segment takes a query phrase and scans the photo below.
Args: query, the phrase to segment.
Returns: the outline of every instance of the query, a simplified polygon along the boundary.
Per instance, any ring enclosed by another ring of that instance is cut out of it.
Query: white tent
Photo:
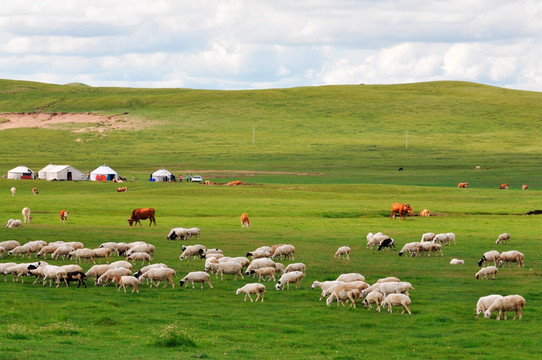
[[[79,181],[83,180],[84,174],[79,170],[70,165],[54,165],[50,164],[43,169],[38,173],[39,179],[45,179],[50,181],[54,180],[69,181]],[[43,172],[45,173],[45,177],[41,177]]]
[[[32,170],[25,166],[19,166],[15,168],[8,171],[8,175],[7,178],[10,179],[34,179],[34,173]]]
[[[111,181],[117,179],[118,179],[118,174],[114,170],[109,167],[105,165],[102,165],[90,173],[90,180],[93,181]]]
[[[48,171],[54,168],[57,165],[51,164],[50,164],[39,170],[38,175],[38,179],[45,180],[47,179],[47,171]]]
[[[170,181],[171,172],[165,169],[160,169],[151,174],[151,178],[152,180],[151,181],[159,182],[166,181]]]

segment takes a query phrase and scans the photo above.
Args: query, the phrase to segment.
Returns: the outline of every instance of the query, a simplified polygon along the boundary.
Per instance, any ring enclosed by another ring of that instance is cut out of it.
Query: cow
[[[392,206],[392,210],[390,214],[390,219],[393,218],[395,219],[397,214],[399,214],[400,218],[404,220],[405,218],[406,220],[406,216],[408,213],[411,217],[413,214],[413,210],[409,204],[394,203]]]
[[[430,215],[430,211],[427,209],[425,209],[419,213],[419,216],[422,217],[429,217]]]
[[[127,219],[131,227],[134,222],[137,224],[138,222],[142,227],[140,220],[142,220],[149,219],[150,221],[149,226],[150,226],[154,223],[155,227],[156,226],[155,215],[155,210],[152,208],[140,208],[132,210],[131,219]]]
[[[468,188],[468,185],[470,184],[466,183],[458,183],[457,188]]]
[[[129,189],[126,187],[121,187],[117,188],[116,192],[125,192]]]
[[[241,222],[241,227],[245,227],[250,228],[251,226],[251,224],[248,217],[248,214],[244,213],[243,213],[240,218]]]
[[[481,170],[481,166],[477,166],[476,165],[475,170]]]
[[[236,186],[244,184],[241,182],[243,181],[232,181],[227,184],[229,186]]]
[[[499,188],[500,189],[504,189],[508,190],[509,186],[508,184],[501,184]]]
[[[60,222],[63,223],[67,222],[68,212],[66,210],[62,209],[60,212]]]
[[[528,186],[525,184],[522,185],[522,190],[528,190]]]
[[[16,188],[15,187],[11,187],[10,191],[11,191],[12,196],[15,196],[16,192]]]
[[[38,189],[36,188],[32,188],[32,192],[34,196],[35,195],[39,194]]]
[[[22,209],[23,221],[26,223],[31,223],[32,221],[31,212],[29,208],[27,207],[26,207]]]

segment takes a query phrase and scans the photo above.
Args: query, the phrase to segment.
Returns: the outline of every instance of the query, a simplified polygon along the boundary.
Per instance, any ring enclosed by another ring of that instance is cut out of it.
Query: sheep
[[[99,248],[108,248],[112,250],[116,250],[117,243],[115,242],[106,242],[99,245]]]
[[[194,289],[194,283],[197,282],[201,282],[201,289],[205,288],[204,287],[204,284],[207,283],[211,289],[213,287],[210,281],[210,277],[209,274],[203,271],[196,271],[194,272],[189,272],[184,278],[179,281],[179,284],[181,287],[186,283],[185,287],[187,287],[189,282],[193,283],[192,284],[192,288]]]
[[[75,250],[79,249],[83,249],[85,247],[83,243],[79,242],[69,242],[65,243],[66,246],[70,246],[74,248]]]
[[[504,314],[504,320],[507,320],[506,311],[516,311],[513,319],[514,321],[519,314],[519,319],[522,319],[522,309],[524,308],[526,301],[522,296],[518,295],[509,295],[501,298],[497,298],[491,305],[484,313],[484,318],[489,318],[494,311],[498,311],[497,320],[500,320],[502,314]]]
[[[276,249],[271,257],[273,260],[277,257],[281,259],[287,259],[294,260],[295,247],[291,245],[285,244],[287,245],[282,245],[276,248]]]
[[[362,275],[358,273],[344,273],[346,274],[342,274],[337,277],[336,281],[350,282],[357,281],[365,281],[365,277]]]
[[[377,281],[376,283],[381,284],[379,283],[396,282],[400,282],[400,279],[396,277],[385,277],[387,278],[382,278]]]
[[[371,236],[370,237],[371,232],[367,235],[367,239],[368,241],[366,247],[371,249],[375,246],[379,246],[382,242],[386,240],[391,239],[389,236],[385,235],[380,232],[379,232],[375,234]]]
[[[52,256],[57,249],[59,247],[55,245],[48,245],[44,247],[36,254],[36,257],[42,257],[43,255],[43,259],[45,259],[47,258],[47,254],[51,254],[51,258],[53,258],[53,256]]]
[[[130,270],[125,268],[120,267],[118,268],[111,268],[106,271],[98,278],[97,283],[102,285],[105,286],[115,277],[120,277],[125,276],[132,275]]]
[[[13,197],[14,195],[15,197],[16,192],[16,188],[15,187],[11,187],[10,191]]]
[[[315,287],[319,287],[322,291],[319,300],[320,301],[324,298],[330,295],[337,286],[345,283],[341,281],[326,281],[322,282],[318,281],[314,281],[312,285],[313,290]]]
[[[12,267],[18,264],[13,262],[9,262],[7,263],[0,263],[0,275],[1,273],[4,277],[4,281],[6,282],[7,280],[6,275],[4,272],[7,268]]]
[[[509,251],[501,253],[500,255],[495,261],[498,265],[499,266],[503,266],[503,264],[508,263],[510,267],[512,262],[516,262],[517,263],[517,267],[524,267],[524,254],[518,251],[512,250],[513,251]]]
[[[52,265],[44,265],[43,268],[43,283],[44,287],[46,284],[46,280],[49,279],[50,288],[52,285],[52,280],[56,278],[57,289],[60,285],[61,278],[65,283],[68,288],[67,277],[67,271],[64,269],[58,266]]]
[[[86,279],[87,278],[94,277],[94,285],[97,285],[99,277],[103,275],[104,273],[110,269],[111,269],[111,266],[107,264],[98,264],[100,265],[95,265],[90,268],[85,274]]]
[[[8,219],[6,226],[6,228],[10,228],[9,227],[14,220],[15,219],[12,218]]]
[[[199,238],[200,236],[200,229],[196,227],[192,227],[194,228],[190,228],[186,229],[186,235],[190,238],[192,238],[192,236],[196,236],[194,237]]]
[[[180,240],[184,240],[187,236],[187,229],[181,227],[177,227],[171,229],[166,238],[166,239],[171,240],[176,240],[178,237]]]
[[[272,254],[273,254],[274,250],[271,246],[262,246],[260,247],[259,247],[255,250],[253,251],[267,251]]]
[[[11,229],[20,228],[22,227],[22,223],[21,220],[17,219],[15,219],[9,224],[8,228]]]
[[[174,287],[174,283],[173,278],[177,276],[175,270],[168,268],[152,268],[144,273],[139,277],[140,281],[146,279],[150,279],[150,286],[151,288],[154,284],[157,288],[162,279],[166,281],[164,288],[171,283],[173,289]],[[157,281],[155,285],[154,281]]]
[[[264,295],[266,291],[266,286],[260,283],[249,283],[240,288],[239,287],[236,291],[236,295],[238,295],[242,293],[245,293],[244,301],[246,301],[247,295],[252,303],[253,301],[251,297],[251,294],[257,294],[257,296],[255,302],[257,302],[261,297],[261,302],[265,301],[264,300]]]
[[[456,244],[456,237],[454,233],[449,232],[449,233],[444,234],[447,236],[447,244],[452,242],[452,240],[455,246]]]
[[[258,249],[256,250],[251,252],[247,252],[246,257],[252,257],[252,259],[264,258],[268,258],[272,256],[272,254],[270,251],[262,249]]]
[[[366,237],[367,241],[367,248],[371,247],[371,248],[376,245],[377,245],[376,242],[373,242],[373,239],[375,235],[379,235],[383,234],[380,232],[376,232],[378,233],[374,234],[371,232],[369,232]]]
[[[3,254],[6,252],[5,248],[4,248],[0,246],[0,258],[3,258]]]
[[[94,256],[95,256],[94,250],[86,248],[82,248],[84,249],[77,249],[69,253],[68,256],[69,259],[75,258],[76,263],[77,262],[81,261],[81,259],[85,259],[86,263],[87,261],[88,263],[89,259],[95,264]]]
[[[262,278],[265,282],[265,278],[267,275],[267,281],[272,281],[270,280],[276,281],[275,273],[276,271],[275,267],[265,267],[263,268],[255,269],[251,270],[251,275],[255,273],[259,275],[258,281],[262,281]]]
[[[431,241],[434,243],[438,243],[447,245],[448,243],[448,236],[444,233],[439,233],[441,234],[436,234],[433,240]]]
[[[235,275],[234,281],[238,279],[236,278],[240,275],[243,280],[244,278],[242,272],[242,265],[237,263],[231,263],[225,262],[227,263],[209,263],[209,270],[215,273],[218,280],[218,274],[222,275],[221,276],[221,280],[223,280],[223,274],[230,274]]]
[[[126,286],[131,286],[133,287],[132,294],[135,290],[139,295],[139,291],[138,284],[140,283],[139,279],[133,276],[129,275],[124,275],[119,277],[114,277],[113,280],[114,281],[119,284],[118,290],[119,292],[121,288],[123,288],[125,293],[126,293]]]
[[[455,265],[460,265],[464,264],[464,260],[460,259],[452,258],[450,262],[450,264]]]
[[[151,244],[145,243],[140,243],[132,246],[125,252],[126,256],[130,256],[132,253],[139,252],[145,252],[150,254],[151,255],[153,254],[155,250],[155,246]]]
[[[61,246],[56,248],[54,252],[52,253],[51,258],[55,260],[56,260],[60,257],[65,258],[72,252],[76,250],[71,246],[66,246]]]
[[[251,262],[247,267],[245,273],[248,277],[250,274],[250,270],[266,267],[273,267],[277,268],[277,263],[276,263],[272,260],[268,258],[259,258],[261,259],[256,259]]]
[[[390,238],[388,238],[381,241],[377,249],[379,251],[385,248],[387,249],[391,249],[391,248],[395,249],[394,239]]]
[[[372,310],[372,306],[371,304],[375,303],[377,307],[376,309],[379,313],[381,310],[380,306],[383,300],[383,294],[378,291],[373,291],[369,293],[368,293],[366,297],[363,301],[362,304],[365,308],[369,307],[369,310]]]
[[[221,262],[228,261],[232,258],[230,257],[226,257],[222,254],[218,253],[202,254],[204,253],[200,251],[200,258],[203,258],[208,259],[213,258],[220,261]]]
[[[194,259],[200,254],[200,250],[201,248],[204,252],[206,250],[205,246],[198,244],[194,245],[189,245],[187,246],[183,245],[182,248],[183,252],[180,256],[179,259],[181,261],[186,258],[190,259],[191,257]]]
[[[243,268],[248,267],[248,266],[250,263],[250,261],[245,257],[234,257],[230,259],[229,262],[232,262],[240,264]],[[277,270],[279,270],[279,269],[276,265]]]
[[[381,283],[378,291],[380,291],[385,298],[388,294],[397,294],[402,293],[408,296],[409,296],[408,290],[414,290],[413,286],[408,282],[390,282],[386,283]]]
[[[130,256],[126,257],[126,261],[131,261],[134,263],[135,263],[139,260],[141,260],[143,265],[144,264],[146,260],[149,265],[151,260],[152,260],[152,256],[149,254],[145,252],[134,252],[136,253],[132,253]]]
[[[480,314],[484,313],[493,303],[497,298],[502,298],[502,296],[497,294],[492,294],[494,295],[490,295],[483,297],[479,298],[476,308],[474,309],[476,313],[476,318],[478,318]]]
[[[69,273],[72,272],[82,272],[83,270],[80,265],[74,264],[68,264],[60,266]]]
[[[424,243],[419,243],[418,250],[419,250],[417,254],[415,255],[422,255],[427,252],[429,257],[431,253],[436,253],[438,257],[438,253],[440,252],[441,256],[443,256],[442,249],[442,245],[438,243],[428,242],[422,242]]]
[[[31,212],[29,208],[27,207],[26,207],[22,209],[23,221],[25,223],[31,223],[32,221]]]
[[[0,241],[0,246],[4,248],[7,251],[9,251],[20,245],[20,244],[18,241],[14,240],[9,240],[1,242]]]
[[[29,259],[31,256],[31,251],[30,247],[25,244],[26,245],[19,246],[7,252],[8,257],[9,256],[13,255],[15,257],[18,255],[22,256],[27,255]]]
[[[19,278],[21,278],[21,283],[24,283],[24,277],[22,276],[27,276],[28,274],[28,267],[31,266],[37,267],[43,262],[38,262],[34,263],[23,263],[17,264],[7,267],[5,267],[4,272],[3,271],[4,275],[12,274],[13,280],[13,282],[18,282]]]
[[[221,249],[215,248],[213,249],[205,249],[207,250],[200,249],[199,254],[200,252],[200,258],[206,258],[209,256],[219,257],[223,256],[223,252]]]
[[[495,250],[490,250],[492,251],[485,252],[482,257],[478,262],[478,264],[480,267],[487,262],[491,261],[495,261],[494,262],[495,267],[497,265],[497,261],[496,261],[500,254],[499,252]]]
[[[329,306],[335,300],[337,300],[337,306],[342,303],[345,307],[344,301],[350,301],[352,307],[356,308],[355,302],[360,299],[360,290],[356,288],[351,288],[344,286],[349,284],[344,284],[336,287],[334,291],[331,294],[326,300],[326,305]]]
[[[300,271],[305,273],[306,269],[306,265],[302,263],[291,263],[284,269],[284,273],[295,271]]]
[[[36,253],[40,251],[43,247],[47,245],[47,244],[45,241],[41,240],[34,240],[36,241],[31,241],[24,244],[25,245],[31,249],[29,250],[33,253]]]
[[[126,243],[121,242],[116,244],[114,250],[116,250],[118,256],[122,256],[130,249],[130,245]]]
[[[434,240],[435,234],[431,232],[426,233],[422,234],[421,241],[419,242],[430,242]]]
[[[122,267],[132,270],[133,266],[130,262],[123,260],[118,260],[120,261],[116,261],[109,264],[111,268],[120,267]]]
[[[350,260],[349,255],[351,251],[351,248],[347,246],[341,246],[343,247],[339,247],[334,255],[334,259],[341,258],[341,256],[344,256],[345,259]]]
[[[503,243],[503,244],[508,242],[509,244],[510,240],[510,236],[511,237],[509,233],[503,233],[499,235],[497,241],[496,239],[496,244]]]
[[[289,284],[292,283],[296,283],[296,288],[299,288],[301,280],[304,278],[305,274],[303,272],[297,271],[293,271],[295,272],[291,272],[283,274],[275,286],[276,290],[281,290],[281,288],[284,289],[284,284],[289,290]]]
[[[151,264],[143,267],[135,273],[132,275],[138,278],[143,274],[149,270],[155,268],[167,268],[167,265],[162,263],[154,263],[156,264]]]
[[[421,243],[419,242],[411,242],[406,244],[405,244],[398,254],[400,256],[401,256],[405,253],[409,253],[412,255],[410,256],[415,256],[419,249]]]
[[[66,282],[67,282],[68,286],[70,282],[73,282],[78,281],[78,289],[82,284],[86,289],[86,284],[85,282],[86,278],[85,274],[81,271],[75,271],[73,272],[67,272]]]
[[[487,279],[487,277],[488,275],[492,275],[492,279],[496,279],[497,274],[498,270],[497,267],[493,266],[489,266],[483,268],[476,273],[475,276],[476,279],[480,279],[480,277]]]
[[[273,255],[277,249],[278,248],[284,245],[287,245],[285,244],[276,244],[271,246],[271,251],[270,251]]]
[[[383,307],[386,306],[388,307],[388,312],[392,314],[392,306],[402,306],[404,310],[400,313],[405,313],[405,309],[410,315],[412,313],[411,312],[408,306],[411,302],[410,297],[404,294],[390,294],[384,298],[381,304]]]

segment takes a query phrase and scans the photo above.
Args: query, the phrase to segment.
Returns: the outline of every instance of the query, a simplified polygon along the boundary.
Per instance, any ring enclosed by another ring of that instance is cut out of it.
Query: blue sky
[[[0,9],[0,78],[38,81],[59,84],[82,82],[92,86],[165,87],[208,89],[256,89],[339,84],[390,84],[442,80],[463,80],[516,89],[542,91],[542,1],[460,0],[449,1],[355,0],[262,0],[192,1],[128,0],[105,1],[67,0],[3,0]]]

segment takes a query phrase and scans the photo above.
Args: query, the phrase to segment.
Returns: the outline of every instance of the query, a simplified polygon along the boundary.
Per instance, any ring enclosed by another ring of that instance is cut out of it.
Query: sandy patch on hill
[[[135,130],[143,128],[142,123],[126,117],[127,113],[107,116],[90,113],[41,113],[43,112],[29,113],[0,113],[0,130],[19,128],[40,128],[67,129],[76,132],[81,132],[92,131],[103,132],[106,130],[113,130],[130,129]]]

